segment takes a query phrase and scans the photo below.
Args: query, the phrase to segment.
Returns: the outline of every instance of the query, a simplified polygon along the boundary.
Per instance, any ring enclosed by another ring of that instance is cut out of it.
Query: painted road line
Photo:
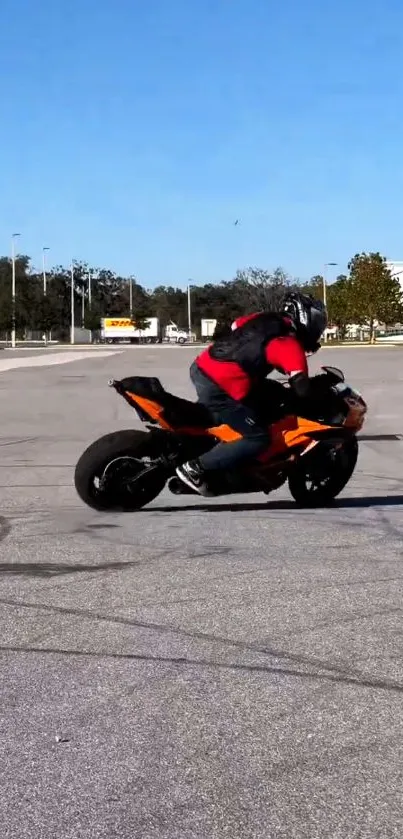
[[[68,363],[81,360],[86,360],[90,357],[88,351],[82,352],[72,352],[45,354],[40,356],[30,356],[15,358],[8,358],[0,361],[0,373],[8,370],[21,368],[50,366]],[[117,351],[98,351],[91,356],[95,359],[102,357],[108,357],[121,354],[122,350]]]

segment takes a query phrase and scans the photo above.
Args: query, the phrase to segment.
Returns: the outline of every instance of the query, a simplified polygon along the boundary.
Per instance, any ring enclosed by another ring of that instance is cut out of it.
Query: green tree
[[[51,305],[52,309],[54,324],[53,328],[58,331],[58,334],[63,337],[68,335],[71,319],[71,274],[70,269],[66,269],[61,266],[57,266],[48,273],[47,292],[47,299]],[[75,308],[76,318],[76,322],[78,322],[78,308],[76,304]],[[77,305],[76,294],[75,294],[75,300]]]
[[[141,333],[147,330],[150,325],[150,320],[147,316],[149,313],[149,306],[143,304],[141,307],[140,303],[135,310],[133,306],[133,315],[132,322],[134,327],[139,333],[139,337],[140,343],[143,337]]]
[[[93,299],[97,304],[104,316],[128,316],[129,312],[129,298],[128,285],[126,280],[127,289],[124,280],[108,269],[102,269],[96,272],[96,278],[93,284]]]
[[[213,305],[210,317],[217,317],[222,327],[226,324],[230,325],[235,318],[241,315],[252,312],[256,308],[253,304],[251,292],[251,288],[246,277],[238,273],[237,277],[232,281],[222,283],[219,288],[220,291],[219,296],[215,295],[213,301]]]
[[[131,297],[133,318],[137,320],[141,317],[149,317],[151,313],[151,301],[150,296],[134,277],[122,280],[122,297],[127,307],[126,311],[130,313],[130,295]],[[130,285],[131,287],[131,295],[130,292]]]
[[[259,268],[250,267],[247,271],[239,271],[236,276],[236,281],[243,283],[243,290],[248,300],[248,307],[250,310],[261,311],[268,310],[277,312],[280,308],[285,295],[290,288],[291,284],[290,279],[283,269],[279,267],[272,272],[267,271]]]
[[[33,315],[35,307],[34,303],[36,294],[36,277],[30,271],[30,260],[28,256],[18,254],[16,258],[15,307],[15,318],[17,333],[23,334]],[[12,326],[12,267],[11,260],[7,257],[0,257],[0,330],[9,331]]]
[[[12,328],[12,303],[11,298],[12,286],[11,263],[10,259],[6,257],[0,257],[0,330],[7,332]]]
[[[50,332],[53,328],[57,326],[57,320],[55,316],[55,312],[50,299],[42,295],[42,299],[35,299],[35,311],[33,312],[28,325],[28,328],[38,330],[46,334]]]
[[[133,320],[140,331],[145,331],[151,316],[158,316],[162,329],[171,319],[181,327],[187,327],[187,295],[184,289],[171,286],[160,286],[150,291],[143,288],[134,278],[120,276],[106,268],[94,269],[85,262],[74,262],[74,297],[75,323],[80,323],[83,310],[86,327],[96,331],[100,326],[100,319],[109,315],[129,317],[131,296]],[[299,288],[319,299],[323,299],[323,277],[317,274],[307,283],[295,283],[280,267],[272,272],[255,266],[243,271],[239,271],[232,280],[215,284],[191,286],[192,327],[198,329],[202,318],[217,318],[219,330],[225,330],[237,316],[254,311],[280,309],[285,295],[290,290]],[[327,301],[330,323],[337,326],[342,335],[348,322],[354,321],[369,325],[371,340],[375,340],[376,322],[393,323],[403,320],[402,296],[399,282],[391,277],[385,259],[378,253],[363,253],[355,255],[349,266],[349,277],[339,276],[333,284],[327,286]],[[58,266],[47,272],[47,294],[44,298],[42,274],[32,271],[29,256],[18,255],[16,259],[16,319],[17,333],[21,336],[28,330],[54,333],[67,338],[71,319],[71,267]],[[0,257],[0,330],[9,332],[12,324],[11,285],[11,260],[7,257]]]
[[[339,275],[334,283],[328,286],[327,291],[327,300],[329,324],[337,327],[339,333],[339,337],[343,339],[345,335],[347,324],[353,320],[351,285],[349,279],[344,275]]]
[[[201,319],[206,318],[215,318],[221,324],[220,329],[226,324],[230,324],[235,317],[245,310],[242,306],[242,296],[245,301],[244,306],[248,304],[244,292],[244,282],[233,281],[214,285],[210,283],[203,286],[199,286],[192,289],[192,315],[193,327],[199,328]],[[241,289],[241,296],[239,293],[239,286]]]
[[[379,252],[363,253],[355,255],[348,265],[349,271],[349,290],[352,318],[361,325],[369,325],[370,343],[375,343],[377,322],[391,324],[401,321],[403,316],[402,293],[398,279],[392,276],[384,257]]]
[[[187,326],[187,294],[182,290],[178,288],[162,286],[158,286],[152,291],[150,296],[151,314],[158,317],[161,325],[164,326],[171,321],[175,322],[181,327]],[[192,304],[194,300],[195,289],[192,288]]]
[[[306,294],[310,295],[316,299],[323,301],[324,293],[324,279],[322,275],[315,275],[306,283],[302,283],[301,287],[301,291]],[[326,286],[326,290],[328,290],[328,286]]]
[[[84,328],[91,331],[97,331],[101,329],[101,315],[96,309],[92,308],[86,310],[84,320]]]

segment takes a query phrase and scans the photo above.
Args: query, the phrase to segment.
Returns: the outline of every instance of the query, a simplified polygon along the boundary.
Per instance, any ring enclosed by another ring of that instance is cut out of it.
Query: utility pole
[[[75,331],[74,308],[74,263],[72,260],[71,265],[71,328],[70,343],[73,345],[75,342]]]
[[[192,285],[190,281],[188,281],[187,290],[187,298],[188,320],[188,339],[190,343],[192,336],[192,320],[191,297],[191,291]]]
[[[42,250],[42,260],[43,282],[43,291],[44,297],[46,297],[47,291],[47,285],[46,264],[46,252],[50,250],[50,248],[48,247],[43,247]]]
[[[22,234],[13,232],[11,242],[12,266],[12,318],[11,341],[11,345],[13,349],[15,349],[16,343],[16,265],[15,244],[15,240]]]
[[[132,320],[133,316],[133,278],[134,277],[130,276],[129,281],[129,305],[130,317]]]

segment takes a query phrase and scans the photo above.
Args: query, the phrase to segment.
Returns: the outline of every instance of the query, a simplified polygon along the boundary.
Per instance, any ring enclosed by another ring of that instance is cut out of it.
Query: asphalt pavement
[[[323,350],[315,361],[340,366],[370,404],[356,474],[333,508],[314,511],[296,510],[285,488],[268,498],[257,495],[215,500],[179,499],[165,492],[143,512],[129,515],[98,514],[81,505],[72,485],[74,464],[85,447],[102,433],[139,424],[130,407],[107,386],[108,379],[132,374],[159,375],[165,386],[186,397],[192,394],[187,371],[194,352],[191,348],[129,348],[124,351],[47,367],[23,368],[0,372],[1,461],[0,574],[0,806],[2,839],[321,839],[386,839],[403,836],[402,775],[403,666],[402,654],[403,420],[403,351],[399,348]]]

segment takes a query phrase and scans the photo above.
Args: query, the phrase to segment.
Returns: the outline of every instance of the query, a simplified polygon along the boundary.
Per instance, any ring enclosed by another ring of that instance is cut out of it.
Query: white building
[[[399,281],[403,292],[403,261],[395,261],[387,260],[387,265],[393,277],[396,277]]]

